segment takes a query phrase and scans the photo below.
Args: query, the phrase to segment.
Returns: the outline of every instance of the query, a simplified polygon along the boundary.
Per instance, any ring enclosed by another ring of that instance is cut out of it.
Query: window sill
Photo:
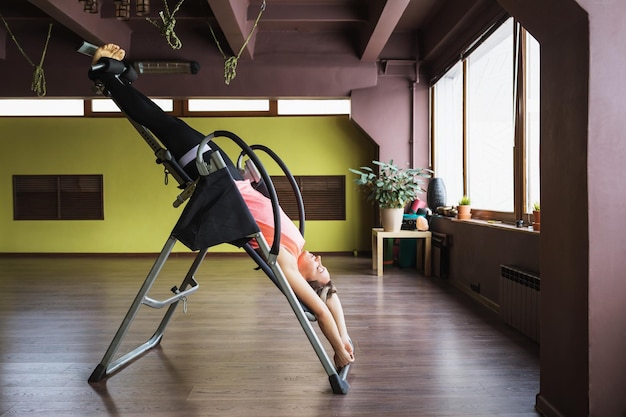
[[[454,222],[470,224],[485,227],[490,227],[492,228],[508,230],[516,232],[525,233],[540,234],[540,231],[533,230],[532,226],[517,227],[513,224],[493,220],[482,220],[474,219],[462,220],[452,217],[439,216],[443,219]]]

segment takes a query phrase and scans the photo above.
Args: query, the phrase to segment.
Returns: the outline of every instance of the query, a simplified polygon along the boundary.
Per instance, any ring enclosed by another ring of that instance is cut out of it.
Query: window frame
[[[190,110],[189,102],[196,98],[178,99],[170,97],[151,97],[158,105],[160,100],[167,105],[171,104],[171,109],[163,109],[166,113],[176,117],[290,117],[339,116],[349,117],[351,109],[345,110],[334,110],[324,111],[315,108],[311,111],[303,110],[284,112],[279,109],[279,103],[288,103],[294,99],[266,99],[244,98],[235,100],[244,101],[248,100],[259,101],[267,101],[269,105],[267,110],[255,110],[226,108],[222,110]],[[17,113],[13,111],[7,111],[5,115],[0,108],[0,118],[9,117],[91,117],[99,118],[114,117],[125,117],[121,110],[94,110],[93,103],[102,100],[111,100],[104,97],[96,97],[89,99],[20,99],[16,101],[26,102],[27,107],[35,103],[43,108],[39,112],[31,114],[24,112]],[[350,97],[327,97],[323,98],[311,98],[295,101],[302,102],[310,102],[313,107],[327,101],[330,105],[334,102],[347,102],[350,108]],[[63,101],[80,105],[77,101],[82,101],[82,111],[77,111],[73,113],[62,113],[57,110],[62,107]],[[45,106],[47,101],[57,105]],[[210,100],[220,100],[213,98],[202,98]],[[8,102],[15,99],[4,99]],[[224,99],[227,101],[232,99]]]
[[[152,97],[151,99],[157,99],[168,100],[172,102],[172,111],[165,110],[166,113],[176,117],[304,117],[328,116],[349,117],[350,113],[318,112],[281,113],[279,110],[279,102],[289,102],[289,99],[271,99],[267,100],[269,104],[268,110],[208,110],[189,110],[189,100],[194,100],[193,98],[185,99],[176,99],[165,97]],[[83,117],[91,117],[95,118],[104,117],[125,117],[121,111],[94,111],[92,103],[94,101],[101,100],[102,98],[84,99],[84,113]],[[350,100],[349,96],[341,98],[326,98],[316,99],[314,98],[305,100],[316,104],[325,101]]]
[[[513,146],[513,212],[505,212],[486,209],[472,206],[472,218],[479,220],[495,220],[513,224],[520,219],[529,224],[531,220],[531,211],[527,208],[533,203],[528,201],[528,195],[527,138],[527,104],[526,100],[528,85],[528,50],[527,39],[529,32],[522,27],[517,20],[513,19],[514,63],[514,106],[515,116]],[[499,22],[483,34],[461,57],[463,84],[462,98],[463,106],[462,146],[463,160],[463,193],[468,195],[468,174],[467,93],[468,58],[475,49],[490,35],[509,19]],[[446,152],[438,148],[436,125],[437,116],[435,112],[436,106],[436,90],[437,82],[454,66],[460,62],[456,61],[443,72],[440,77],[433,78],[430,89],[430,125],[431,168],[437,173],[437,152]],[[520,59],[516,59],[518,52]]]

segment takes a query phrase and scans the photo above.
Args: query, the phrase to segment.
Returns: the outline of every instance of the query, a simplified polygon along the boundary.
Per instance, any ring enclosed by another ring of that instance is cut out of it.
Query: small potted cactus
[[[458,219],[462,220],[466,220],[471,218],[471,202],[470,198],[466,195],[464,195],[459,201],[458,208],[457,206],[458,215]]]
[[[535,201],[533,204],[533,220],[532,227],[533,225],[533,230],[538,231],[540,231],[540,205],[539,201]]]

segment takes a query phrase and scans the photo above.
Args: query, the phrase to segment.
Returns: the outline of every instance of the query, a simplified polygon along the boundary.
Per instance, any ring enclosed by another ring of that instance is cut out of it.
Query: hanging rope
[[[38,97],[44,97],[46,94],[46,85],[43,65],[49,42],[51,36],[52,24],[51,22],[49,25],[47,37],[40,61],[39,65],[35,65],[25,52],[10,29],[9,25],[0,13],[0,16],[11,38],[20,52],[35,69],[31,86],[31,90],[36,93]]]
[[[224,52],[210,24],[209,25],[210,30],[213,37],[220,52],[225,60],[225,65],[224,72],[225,82],[228,86],[232,80],[236,77],[236,69],[238,61],[243,51],[246,47],[250,40],[266,7],[266,2],[263,0],[260,9],[259,13],[251,30],[249,34],[236,57],[232,55],[229,59]]]
[[[161,21],[161,23],[154,19],[145,18],[155,26],[160,29],[161,33],[165,36],[169,45],[174,49],[179,49],[182,47],[182,43],[174,31],[176,20],[173,15],[178,11],[184,0],[180,0],[172,12],[170,12],[167,0],[163,0],[164,4],[164,11],[160,11],[159,14]]]

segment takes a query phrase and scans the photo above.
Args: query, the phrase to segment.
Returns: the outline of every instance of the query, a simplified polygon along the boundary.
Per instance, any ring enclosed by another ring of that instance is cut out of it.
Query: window
[[[103,220],[104,216],[103,205],[103,175],[14,175],[13,180],[14,204],[14,220]]]
[[[513,42],[512,19],[496,31],[467,58],[467,94],[466,99],[467,107],[467,190],[466,194],[470,196],[473,206],[483,209],[504,212],[513,212],[514,207],[513,190],[514,186],[513,171],[513,58]]]
[[[433,149],[435,176],[443,178],[446,188],[447,205],[452,206],[458,203],[458,198],[464,194],[463,172],[464,166],[463,137],[464,124],[463,107],[463,65],[459,62],[440,79],[433,91],[433,126],[437,128],[433,135],[436,139],[437,146]]]
[[[305,221],[312,220],[346,220],[345,197],[345,176],[294,176],[301,193],[305,210]],[[298,219],[298,209],[296,200],[291,185],[285,176],[273,176],[271,178],[277,193],[280,205],[287,215],[294,220]]]
[[[249,116],[316,115],[350,115],[351,103],[349,98],[333,99],[309,99],[305,100],[285,99],[255,99],[251,98],[233,99],[194,99],[150,98],[164,111],[178,117],[206,117],[217,116],[222,117]],[[0,99],[0,117],[29,116],[33,117],[42,116],[62,116],[117,117],[123,114],[112,99],[106,98],[95,98],[90,100],[76,99]]]
[[[532,212],[532,204],[540,200],[540,170],[539,166],[540,124],[539,110],[540,96],[539,82],[540,78],[540,67],[539,44],[529,33],[526,33],[525,40],[527,64],[525,74],[526,78],[525,105],[525,128],[526,150],[527,159],[526,164],[526,204],[525,211],[528,213]]]
[[[468,195],[471,199],[473,212],[480,218],[513,221],[532,211],[532,203],[539,200],[539,43],[511,18],[499,26],[492,29],[471,47],[456,64],[442,75],[432,87],[431,96],[433,154],[432,159],[435,175],[444,179],[447,191],[447,205],[457,205],[461,196]]]
[[[117,105],[112,99],[104,98],[98,99],[91,99],[91,113],[121,113],[121,111]],[[168,112],[172,112],[174,105],[172,99],[160,99],[152,98],[151,100],[160,107],[163,111]]]
[[[0,99],[0,116],[84,116],[84,105],[82,99]]]
[[[351,104],[349,99],[308,99],[304,100],[290,99],[279,99],[277,102],[277,109],[278,115],[311,115],[350,114]]]
[[[241,99],[191,99],[187,100],[184,113],[185,116],[262,116],[305,115],[350,115],[350,98],[334,99],[307,99],[303,100],[291,99],[251,99],[243,98]]]
[[[270,110],[270,101],[266,99],[188,99],[188,110],[191,112],[242,112],[261,111],[266,112]]]

